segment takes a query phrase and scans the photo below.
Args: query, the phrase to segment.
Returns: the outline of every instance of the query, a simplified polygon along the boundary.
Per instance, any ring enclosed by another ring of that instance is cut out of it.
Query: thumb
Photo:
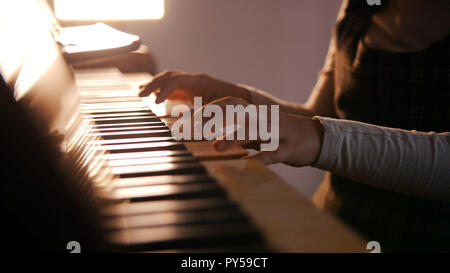
[[[261,151],[254,154],[249,155],[244,157],[243,159],[257,159],[261,160],[264,164],[268,165],[277,163],[281,162],[281,160],[278,152],[277,150],[275,151]]]
[[[239,145],[244,145],[254,142],[252,141],[244,140],[238,141],[240,140],[228,140],[222,139],[220,140],[216,140],[213,142],[214,146],[214,148],[218,151],[225,151]]]

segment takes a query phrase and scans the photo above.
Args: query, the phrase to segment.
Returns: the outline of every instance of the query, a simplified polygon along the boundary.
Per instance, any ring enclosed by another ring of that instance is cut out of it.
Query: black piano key
[[[166,175],[146,177],[139,177],[116,179],[114,182],[114,187],[116,188],[145,186],[167,184],[179,184],[194,183],[198,183],[213,182],[214,180],[206,174],[193,174],[189,175]]]
[[[116,112],[114,113],[121,112],[147,111],[151,112],[148,106],[144,105],[134,105],[112,106],[106,106],[102,107],[98,105],[86,104],[82,104],[81,103],[80,108],[82,114],[91,113],[99,113]]]
[[[106,90],[89,90],[91,91],[84,90],[80,92],[80,97],[85,98],[108,98],[106,99],[113,98],[135,98],[133,99],[139,98],[135,92],[129,90],[117,89],[112,92],[104,91]]]
[[[147,110],[150,114],[150,109],[145,105],[132,105],[114,106],[110,106],[106,105],[102,107],[98,105],[88,104],[80,104],[80,109],[85,112],[82,114],[89,113],[101,113],[101,109],[105,112],[124,112],[119,110],[122,109],[128,109],[128,111],[142,111]]]
[[[111,153],[123,153],[138,152],[155,151],[178,150],[186,150],[184,144],[177,142],[172,142],[166,141],[164,142],[152,142],[136,143],[126,144],[104,145],[99,147],[95,147],[95,149],[100,150],[108,151]]]
[[[104,227],[111,229],[140,228],[147,227],[171,225],[179,225],[222,222],[229,222],[243,220],[245,219],[245,215],[241,213],[238,209],[232,207],[230,208],[222,208],[206,210],[175,212],[167,212],[146,214],[132,215],[117,217],[113,217],[104,221]]]
[[[192,155],[189,151],[181,149],[182,150],[172,150],[150,151],[146,151],[148,152],[142,151],[138,152],[118,153],[112,153],[104,154],[103,157],[107,160],[133,159],[139,158],[158,157],[168,157],[181,156]]]
[[[171,133],[169,129],[157,129],[153,130],[131,131],[122,132],[118,132],[96,133],[90,133],[87,135],[94,137],[102,137],[102,138],[107,140],[112,139],[135,138],[154,137],[167,137],[171,136]]]
[[[93,100],[97,99],[101,100],[102,99],[106,101],[100,101],[106,103],[111,102],[115,102],[121,100],[125,101],[130,100],[139,101],[139,98],[136,96],[130,96],[130,93],[122,93],[110,94],[110,95],[100,92],[93,92],[89,94],[87,92],[83,92],[84,94],[80,97],[81,101],[88,100]]]
[[[91,104],[89,103],[95,104],[102,103],[121,102],[128,102],[141,103],[142,101],[138,99],[135,98],[137,97],[122,97],[112,98],[92,97],[84,97],[80,99],[80,100],[82,104]]]
[[[107,103],[109,102],[103,103],[92,103],[86,104],[80,103],[80,105],[84,108],[99,109],[116,108],[116,109],[124,107],[147,107],[145,103],[142,101],[138,101],[136,102],[113,102]]]
[[[94,128],[89,130],[90,133],[100,133],[115,132],[134,131],[153,130],[158,130],[167,129],[167,126],[163,125],[156,125],[150,126],[140,125],[142,126],[138,126],[130,127],[132,126],[126,127],[102,127]]]
[[[105,118],[98,118],[91,119],[97,124],[104,124],[121,123],[140,122],[159,122],[161,121],[158,117],[150,115],[148,116],[143,116],[129,117],[125,117]]]
[[[90,72],[87,73],[76,71],[76,81],[77,85],[82,92],[106,92],[110,93],[123,92],[133,92],[133,88],[125,81],[115,72],[111,73],[107,73],[103,72],[102,73]]]
[[[141,119],[148,118],[159,119],[157,116],[151,113],[147,113],[138,115],[132,115],[134,114],[127,112],[125,112],[121,114],[105,114],[91,115],[87,115],[83,116],[83,117],[91,119],[95,121],[100,120],[112,120],[116,119],[119,120],[134,119],[132,118]]]
[[[134,138],[114,139],[106,140],[102,139],[100,140],[96,140],[92,142],[93,144],[104,145],[126,144],[138,143],[147,142],[162,142],[173,141],[175,140],[171,137],[149,137],[145,138]]]
[[[141,158],[131,159],[113,160],[109,161],[109,166],[114,167],[130,166],[135,165],[139,165],[156,164],[165,163],[186,162],[197,162],[198,160],[194,157],[190,155],[185,155],[187,156],[159,157],[153,157]]]
[[[260,235],[256,232],[254,227],[249,223],[245,221],[240,222],[224,223],[194,224],[190,225],[170,226],[130,229],[112,232],[107,235],[111,242],[130,251],[148,250],[152,250],[174,248],[188,248],[212,245],[213,246],[225,244],[234,244],[238,243],[243,244],[257,241],[261,241]]]
[[[101,124],[97,124],[96,123],[95,128],[116,128],[125,127],[144,126],[166,126],[166,124],[164,122],[160,121],[151,121],[149,122],[137,122],[121,123],[117,123]]]
[[[115,78],[99,80],[99,77],[104,77],[104,74],[95,76],[91,79],[86,80],[86,78],[80,79],[76,71],[76,80],[77,86],[80,91],[81,95],[88,95],[92,93],[96,93],[119,94],[124,93],[128,95],[132,92],[136,91],[129,85],[122,84],[124,81],[117,82],[118,78],[116,76]]]
[[[188,163],[168,163],[145,165],[129,166],[112,168],[112,173],[122,178],[130,177],[149,176],[163,175],[178,174],[191,174],[206,173],[204,167],[199,163],[186,162]]]
[[[128,90],[120,89],[115,89],[117,90],[112,90],[108,91],[104,90],[81,90],[79,91],[80,95],[80,98],[108,98],[106,99],[113,98],[128,98],[128,97],[136,99],[137,97],[134,92]],[[112,91],[114,92],[109,92]]]
[[[153,201],[131,202],[125,202],[118,204],[110,205],[103,207],[101,211],[103,216],[107,217],[145,214],[165,212],[174,212],[197,211],[221,208],[237,208],[237,205],[226,198],[222,197],[207,197],[203,198],[200,198],[184,200],[183,199],[173,200],[159,200]]]
[[[125,109],[129,109],[125,112],[142,112],[153,113],[150,109],[148,105],[141,103],[129,101],[130,102],[114,102],[113,104],[105,103],[92,103],[80,101],[80,108],[84,111],[88,112],[92,111],[92,114],[105,114],[105,112],[114,112],[111,114],[124,112],[124,110]]]
[[[93,114],[111,114],[125,112],[148,112],[152,113],[150,109],[147,107],[142,106],[138,107],[123,107],[115,109],[108,109],[110,108],[105,109],[91,108],[85,107],[81,107],[80,113],[84,115]]]
[[[135,116],[155,116],[155,115],[147,111],[137,111],[135,112],[127,112],[109,113],[95,113],[87,115],[85,116],[92,118],[107,118],[116,117]]]
[[[203,197],[224,196],[225,192],[215,183],[193,183],[189,184],[183,184],[175,185],[171,184],[161,185],[156,185],[141,187],[132,187],[115,189],[110,197],[112,199],[130,200],[132,202],[136,202],[153,200],[186,199]]]

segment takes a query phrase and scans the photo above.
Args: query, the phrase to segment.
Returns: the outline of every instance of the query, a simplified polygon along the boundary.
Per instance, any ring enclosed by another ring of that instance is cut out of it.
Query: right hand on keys
[[[249,91],[243,87],[216,79],[210,76],[203,74],[194,74],[178,71],[168,70],[156,75],[148,84],[141,86],[141,91],[139,96],[144,97],[149,95],[155,91],[156,99],[155,101],[157,104],[162,102],[166,99],[174,99],[192,102],[194,96],[201,96],[204,104],[206,104],[221,98],[230,96],[240,98],[245,100],[251,103],[251,95]]]

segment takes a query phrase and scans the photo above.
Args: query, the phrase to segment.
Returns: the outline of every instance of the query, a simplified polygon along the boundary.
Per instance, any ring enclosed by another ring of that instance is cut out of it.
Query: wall
[[[334,22],[341,2],[334,0],[166,0],[166,13],[164,19],[157,21],[122,23],[115,26],[120,29],[140,35],[145,43],[150,47],[157,57],[160,69],[180,69],[192,72],[204,72],[229,81],[248,84],[270,92],[282,98],[298,102],[305,102],[314,86],[318,73],[323,64]],[[323,172],[312,168],[294,168],[279,164],[270,167],[300,192],[307,196],[311,196],[323,176]]]

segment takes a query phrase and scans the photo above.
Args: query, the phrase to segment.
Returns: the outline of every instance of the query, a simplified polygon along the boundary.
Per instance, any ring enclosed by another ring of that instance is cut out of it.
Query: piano
[[[139,85],[152,79],[149,73],[123,73],[115,67],[88,69],[76,69],[64,59],[51,31],[54,24],[43,1],[32,1],[13,1],[2,8],[9,16],[1,19],[0,71],[2,76],[0,98],[0,120],[2,153],[1,190],[2,206],[7,222],[1,228],[7,239],[2,247],[13,250],[67,252],[69,242],[77,241],[83,252],[339,252],[365,252],[365,241],[337,220],[317,209],[259,161],[240,159],[248,152],[240,146],[222,154],[216,151],[208,141],[183,142],[175,141],[171,135],[170,127],[174,120],[168,116],[164,105],[155,105],[151,100],[137,97]],[[28,19],[31,13],[34,21]]]

